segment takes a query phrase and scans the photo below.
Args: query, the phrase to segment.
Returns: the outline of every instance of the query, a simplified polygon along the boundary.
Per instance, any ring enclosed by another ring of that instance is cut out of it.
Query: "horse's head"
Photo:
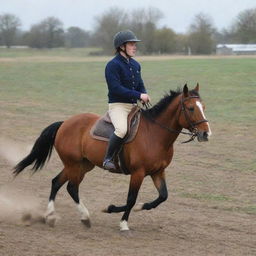
[[[189,91],[187,86],[186,84],[183,88],[183,92],[181,95],[180,101],[181,107],[181,112],[179,116],[179,122],[180,126],[191,131],[194,135],[195,136],[197,136],[199,142],[206,141],[208,141],[208,138],[211,134],[209,123],[206,118],[204,112],[205,107],[201,100],[200,96],[199,95],[199,84],[197,84],[197,85],[193,90]]]

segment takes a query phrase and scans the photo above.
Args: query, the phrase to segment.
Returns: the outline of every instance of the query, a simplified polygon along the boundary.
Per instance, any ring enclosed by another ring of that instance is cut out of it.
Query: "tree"
[[[12,44],[13,46],[14,39],[15,41],[15,36],[18,28],[21,24],[19,18],[14,15],[10,14],[2,14],[4,15],[0,15],[0,34],[2,43],[8,47],[9,49]]]
[[[25,40],[30,47],[35,48],[46,48],[47,42],[46,32],[44,26],[41,24],[35,24],[37,25],[32,25],[29,32],[25,34]]]
[[[128,17],[126,13],[122,10],[118,8],[110,8],[109,10],[105,12],[102,16],[96,17],[96,23],[95,32],[93,36],[93,40],[95,44],[96,45],[102,47],[104,52],[109,54],[114,52],[113,45],[113,37],[117,32],[126,28],[127,28],[127,23]]]
[[[87,32],[82,29],[78,27],[71,27],[67,29],[67,31],[65,35],[65,44],[67,47],[76,48],[81,47],[85,47],[89,45],[90,36],[89,32]]]
[[[49,17],[44,20],[38,24],[33,25],[30,30],[30,32],[26,35],[26,39],[28,44],[30,47],[39,48],[49,48],[60,47],[64,46],[64,33],[63,26],[62,22],[58,19],[54,17]]]
[[[190,50],[191,50],[189,46],[188,39],[188,35],[186,34],[176,34],[176,51],[177,53],[190,55],[191,54]]]
[[[140,8],[135,10],[130,13],[129,23],[129,27],[134,31],[138,38],[140,38],[143,42],[144,43],[139,46],[140,51],[144,53],[151,53],[154,51],[155,33],[157,29],[157,24],[162,17],[163,17],[163,13],[157,8],[153,7],[151,7],[147,9]]]
[[[256,8],[252,9],[248,9],[239,13],[231,29],[233,36],[237,43],[242,43],[247,44],[252,43],[256,43]]]
[[[114,53],[113,44],[113,37],[117,32],[125,29],[129,29],[133,31],[139,39],[143,40],[143,44],[139,46],[139,50],[145,53],[150,53],[153,51],[154,37],[155,32],[157,28],[156,26],[158,21],[162,17],[162,13],[156,8],[140,9],[134,10],[128,13],[127,13],[119,8],[112,8],[100,16],[96,18],[96,25],[95,32],[93,36],[95,44],[103,48],[104,53]]]
[[[196,15],[194,21],[190,26],[189,32],[189,36],[188,40],[189,42],[189,46],[191,49],[192,53],[197,54],[211,54],[212,52],[215,48],[215,43],[213,39],[213,36],[216,30],[213,25],[210,17],[202,13]]]
[[[154,36],[154,50],[155,52],[159,52],[160,54],[167,53],[172,53],[176,51],[176,35],[174,31],[166,27],[162,27],[164,28],[158,29],[156,30]]]

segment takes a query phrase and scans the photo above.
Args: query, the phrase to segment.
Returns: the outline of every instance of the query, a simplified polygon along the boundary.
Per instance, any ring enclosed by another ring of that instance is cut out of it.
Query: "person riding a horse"
[[[115,130],[110,138],[106,154],[103,161],[103,168],[109,170],[115,170],[116,168],[113,160],[115,155],[120,149],[124,141],[124,138],[127,132],[127,118],[134,105],[136,105],[138,100],[140,100],[144,103],[150,102],[150,98],[146,91],[141,75],[141,68],[139,63],[133,59],[136,53],[136,43],[140,41],[131,30],[117,32],[114,37],[114,46],[116,50],[116,55],[112,60],[107,63],[105,70],[105,76],[108,88],[109,115],[113,124]]]
[[[106,65],[106,77],[109,90],[109,106],[110,114],[115,130],[108,145],[105,141],[93,138],[90,131],[101,117],[94,113],[84,113],[73,116],[64,121],[55,122],[45,128],[35,142],[30,153],[13,168],[15,177],[27,167],[32,165],[32,170],[36,172],[42,168],[50,157],[54,147],[63,163],[63,168],[56,177],[52,179],[51,188],[47,209],[43,218],[52,227],[56,221],[55,200],[59,189],[67,182],[67,191],[74,201],[81,216],[81,222],[87,227],[91,226],[89,211],[80,199],[79,192],[79,187],[85,175],[96,167],[103,168],[108,169],[115,168],[113,161],[113,156],[120,148],[127,130],[127,116],[136,101],[141,100],[146,103],[150,100],[142,81],[140,73],[140,65],[131,57],[135,56],[137,37],[130,31],[123,31],[116,34],[114,42],[117,52],[116,57]],[[197,138],[199,142],[207,141],[211,133],[209,123],[204,113],[204,105],[199,93],[199,83],[190,91],[186,85],[176,91],[171,90],[157,103],[148,109],[141,111],[140,120],[136,136],[131,142],[126,143],[121,154],[130,178],[129,186],[126,203],[122,205],[111,204],[102,211],[106,213],[123,213],[119,226],[122,232],[129,231],[128,219],[132,210],[135,205],[139,191],[145,177],[150,176],[158,192],[158,198],[136,206],[135,210],[152,210],[168,199],[168,190],[165,173],[172,160],[174,152],[174,143],[181,133],[192,136],[186,143]],[[182,132],[185,128],[190,132]]]

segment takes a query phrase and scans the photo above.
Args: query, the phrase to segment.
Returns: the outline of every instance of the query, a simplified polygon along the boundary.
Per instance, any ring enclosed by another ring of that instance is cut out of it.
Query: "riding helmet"
[[[114,46],[116,49],[122,45],[127,42],[139,42],[142,40],[139,40],[133,32],[129,30],[124,30],[126,31],[121,31],[115,34],[114,38],[113,42],[114,40]]]

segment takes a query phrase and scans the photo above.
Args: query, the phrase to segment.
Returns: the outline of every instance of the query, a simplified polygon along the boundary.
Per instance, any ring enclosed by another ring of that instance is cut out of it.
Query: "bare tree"
[[[104,53],[114,53],[113,44],[113,37],[115,33],[121,30],[125,29],[129,29],[133,31],[137,36],[139,38],[143,40],[143,44],[139,45],[139,50],[145,53],[150,53],[153,51],[154,37],[155,32],[157,28],[157,23],[162,16],[163,16],[161,12],[156,8],[141,9],[137,9],[127,13],[119,8],[112,8],[104,14],[96,18],[96,26],[94,36],[94,42],[103,48]]]
[[[174,31],[166,27],[162,27],[164,28],[158,29],[156,30],[154,36],[154,50],[155,52],[159,52],[161,54],[168,53],[172,53],[176,51],[177,44],[176,40],[176,35]]]
[[[214,34],[216,30],[213,25],[212,19],[208,16],[202,13],[196,15],[194,20],[192,24],[190,25],[189,34],[189,46],[191,47],[192,53],[197,54],[211,54],[215,48],[215,43],[213,37]]]
[[[113,53],[113,36],[119,31],[123,29],[127,28],[127,24],[128,18],[127,14],[122,10],[119,8],[113,8],[115,7],[111,8],[102,15],[98,17],[96,17],[96,23],[95,32],[93,36],[93,40],[96,45],[102,47],[104,52],[107,53]]]
[[[65,34],[65,44],[67,47],[76,48],[81,47],[85,47],[89,45],[90,36],[89,32],[87,32],[84,30],[78,27],[71,27],[69,28],[68,28],[66,33]]]
[[[190,50],[191,50],[189,46],[188,39],[188,35],[186,34],[176,34],[176,38],[175,36],[176,42],[176,52],[182,54],[190,55],[191,54]]]
[[[29,33],[26,36],[27,42],[30,47],[39,48],[49,48],[60,47],[64,46],[64,33],[63,26],[62,22],[58,19],[54,17],[50,17],[45,19],[41,22],[32,26]]]
[[[144,43],[139,46],[140,51],[144,53],[152,53],[154,50],[155,34],[156,36],[157,25],[160,19],[163,18],[163,14],[158,8],[152,7],[150,7],[146,9],[143,8],[137,9],[131,12],[130,15],[129,26],[135,33],[143,42]]]
[[[42,21],[42,25],[45,29],[46,34],[47,38],[47,48],[59,47],[64,45],[64,34],[63,23],[58,19],[54,17],[49,17]]]
[[[0,15],[0,34],[3,44],[7,46],[9,49],[12,44],[13,44],[18,27],[21,25],[19,18],[14,15],[10,14],[2,14],[4,15]]]
[[[256,43],[256,8],[252,9],[248,9],[239,13],[231,29],[231,31],[230,35],[232,35],[234,39],[237,43],[246,43],[244,44],[252,43]]]

